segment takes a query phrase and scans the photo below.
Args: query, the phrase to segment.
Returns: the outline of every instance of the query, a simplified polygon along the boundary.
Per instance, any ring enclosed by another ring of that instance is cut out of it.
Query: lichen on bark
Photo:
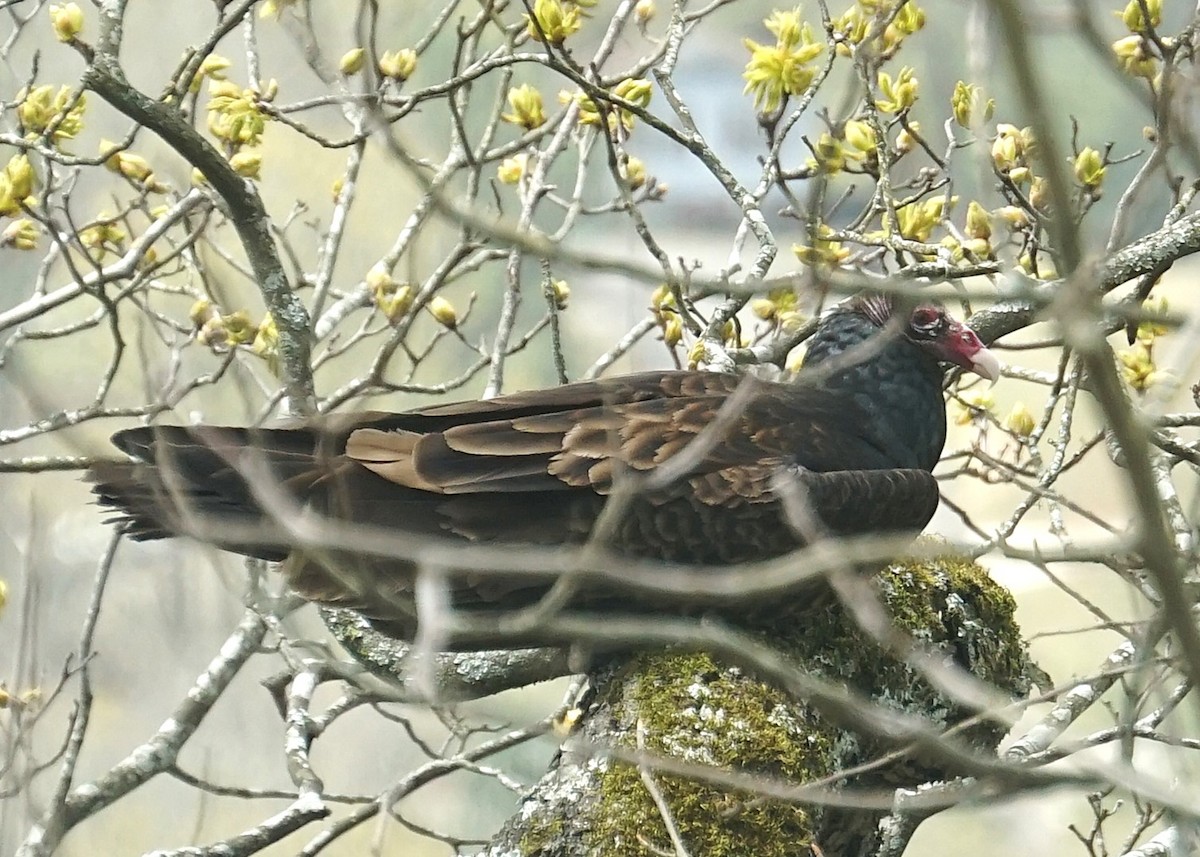
[[[565,751],[484,854],[530,857],[644,857],[673,851],[663,816],[635,767],[603,753],[604,746],[634,750],[640,738],[643,751],[677,760],[799,784],[815,782],[896,748],[881,736],[852,733],[822,716],[811,706],[702,652],[661,651],[636,653],[611,661],[592,675],[596,695],[574,744],[586,752]],[[1026,694],[1035,673],[1015,620],[1013,598],[977,564],[957,557],[893,563],[876,577],[878,592],[898,628],[1014,699]],[[654,773],[654,780],[688,853],[716,857],[751,854],[762,857],[805,855],[815,842],[825,854],[847,856],[873,853],[880,811],[833,809],[773,798],[673,774]],[[885,653],[839,605],[797,612],[760,633],[802,669],[845,684],[877,704],[920,715],[934,728],[951,726],[974,713],[937,690],[908,662]],[[855,788],[908,786],[957,774],[930,761],[908,758],[840,783]],[[1004,729],[986,718],[962,731],[958,739],[985,753],[994,752]]]

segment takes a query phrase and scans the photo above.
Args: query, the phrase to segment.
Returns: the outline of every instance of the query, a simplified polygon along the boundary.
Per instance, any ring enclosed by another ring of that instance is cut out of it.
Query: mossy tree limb
[[[701,652],[640,653],[612,661],[591,676],[596,694],[580,731],[487,850],[488,857],[616,857],[651,857],[657,853],[676,853],[661,811],[638,768],[622,760],[639,753],[800,785],[816,783],[896,749],[886,738],[843,729],[811,705]],[[976,564],[953,559],[894,564],[878,576],[880,595],[900,628],[1006,695],[1017,698],[1027,693],[1034,670],[1014,619],[1014,600]],[[668,809],[675,834],[690,854],[709,857],[806,855],[814,844],[825,854],[846,857],[875,854],[882,809],[845,808],[766,797],[753,791],[664,773],[652,773],[653,784]],[[932,687],[910,664],[884,654],[839,606],[807,611],[769,631],[771,641],[805,669],[827,680],[839,680],[880,706],[923,717],[932,727],[947,728],[974,713]],[[889,790],[959,774],[936,760],[908,757],[835,784],[848,790]],[[989,755],[1003,736],[1004,726],[983,718],[958,735],[965,746]]]

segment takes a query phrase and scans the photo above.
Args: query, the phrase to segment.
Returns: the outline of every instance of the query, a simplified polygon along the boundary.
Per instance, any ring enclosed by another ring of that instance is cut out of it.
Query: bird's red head
[[[905,337],[940,360],[960,366],[993,382],[1000,377],[1000,361],[984,345],[973,329],[948,315],[945,309],[935,304],[921,304],[912,310],[904,329]]]

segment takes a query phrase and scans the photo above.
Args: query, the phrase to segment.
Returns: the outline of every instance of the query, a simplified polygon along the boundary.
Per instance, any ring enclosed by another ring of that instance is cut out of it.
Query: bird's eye
[[[915,309],[910,318],[910,326],[916,330],[929,330],[937,327],[943,318],[943,314],[941,310],[935,307],[930,307],[926,306]]]

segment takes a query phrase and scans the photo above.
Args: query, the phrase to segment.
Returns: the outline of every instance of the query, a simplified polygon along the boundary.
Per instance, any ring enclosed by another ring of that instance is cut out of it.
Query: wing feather
[[[407,487],[442,494],[539,492],[584,488],[607,495],[618,471],[647,472],[681,454],[714,423],[724,435],[708,438],[679,489],[688,484],[702,503],[760,502],[771,497],[767,475],[782,465],[795,464],[814,471],[890,466],[877,449],[855,435],[855,403],[830,394],[806,395],[803,389],[778,390],[776,385],[758,381],[742,412],[728,415],[723,409],[738,388],[736,376],[689,372],[649,374],[517,394],[487,401],[438,406],[407,414],[388,416],[348,434],[345,456],[381,477]],[[662,501],[678,496],[678,490],[665,490]]]

